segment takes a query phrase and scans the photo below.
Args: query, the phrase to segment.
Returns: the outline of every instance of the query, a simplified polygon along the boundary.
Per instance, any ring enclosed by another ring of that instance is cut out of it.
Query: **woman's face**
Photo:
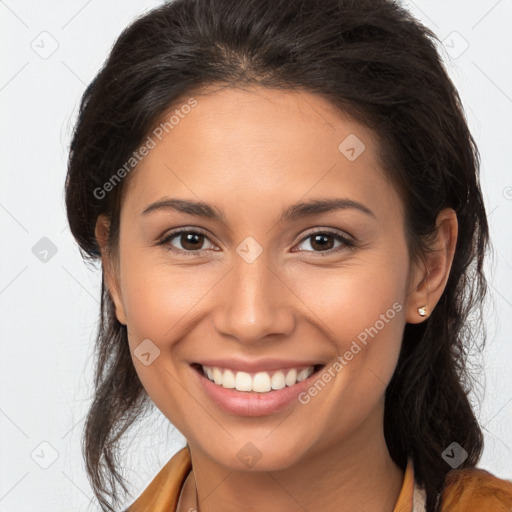
[[[404,326],[415,305],[407,287],[409,260],[404,231],[404,210],[398,194],[385,178],[379,163],[377,141],[370,130],[333,110],[329,103],[314,94],[253,88],[246,91],[231,89],[196,95],[193,108],[175,108],[180,114],[165,129],[150,133],[149,149],[125,190],[121,211],[117,284],[109,277],[119,320],[126,325],[135,368],[151,399],[188,440],[190,446],[226,467],[247,470],[256,460],[258,469],[271,470],[288,467],[315,454],[382,434],[384,394],[398,360]],[[200,365],[222,368],[210,371],[217,384],[204,375]],[[318,371],[298,383],[295,375],[307,376],[312,368]]]

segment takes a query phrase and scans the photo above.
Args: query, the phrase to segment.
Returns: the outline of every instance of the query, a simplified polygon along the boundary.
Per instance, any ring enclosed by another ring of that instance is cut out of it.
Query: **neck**
[[[351,512],[355,510],[362,512],[392,512],[397,501],[405,474],[392,460],[386,445],[382,428],[376,430],[371,421],[360,426],[354,434],[340,443],[327,446],[303,457],[298,464],[281,470],[273,471],[234,471],[218,465],[203,453],[190,447],[193,469],[184,485],[177,510],[181,512],[210,512],[221,509],[225,512],[253,511],[284,512],[303,512],[307,510],[321,510],[325,512]],[[378,432],[369,438],[369,431]]]

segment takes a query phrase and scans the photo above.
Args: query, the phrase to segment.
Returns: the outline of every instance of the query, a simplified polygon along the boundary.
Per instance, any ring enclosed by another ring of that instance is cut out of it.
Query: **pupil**
[[[194,250],[198,248],[197,245],[198,241],[202,242],[202,238],[205,235],[191,233],[187,233],[189,234],[182,235],[182,245],[185,249]],[[198,246],[203,246],[201,242]],[[183,242],[183,239],[185,239],[185,242]],[[193,246],[195,242],[196,246]]]
[[[313,248],[319,248],[321,250],[328,250],[332,248],[332,238],[330,235],[318,234],[313,237],[313,240],[311,244]],[[331,238],[331,243],[327,242],[327,244],[320,241],[322,238],[325,243],[326,238],[327,240]],[[319,246],[315,247],[315,244],[319,244]]]

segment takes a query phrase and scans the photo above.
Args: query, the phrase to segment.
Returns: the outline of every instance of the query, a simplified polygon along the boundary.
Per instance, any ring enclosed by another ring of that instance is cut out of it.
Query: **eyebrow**
[[[280,221],[294,221],[306,217],[328,212],[339,210],[356,209],[376,219],[374,212],[360,202],[346,198],[334,198],[330,199],[313,200],[308,202],[303,202],[294,204],[282,211]],[[222,212],[214,206],[201,201],[195,201],[172,198],[163,198],[146,207],[140,215],[147,215],[151,212],[165,210],[172,210],[188,214],[215,220],[226,223]]]

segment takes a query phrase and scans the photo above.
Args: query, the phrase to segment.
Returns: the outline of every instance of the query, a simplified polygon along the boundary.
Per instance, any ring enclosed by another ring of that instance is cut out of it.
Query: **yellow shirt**
[[[453,470],[448,473],[442,495],[442,502],[441,512],[512,512],[512,482],[500,479],[488,472],[480,469],[473,469]],[[172,457],[150,483],[139,497],[125,512],[175,512],[176,510],[183,484],[191,469],[191,460],[188,445]],[[401,490],[393,512],[425,512],[425,494],[423,489],[415,482],[412,458],[409,458],[407,465]]]

